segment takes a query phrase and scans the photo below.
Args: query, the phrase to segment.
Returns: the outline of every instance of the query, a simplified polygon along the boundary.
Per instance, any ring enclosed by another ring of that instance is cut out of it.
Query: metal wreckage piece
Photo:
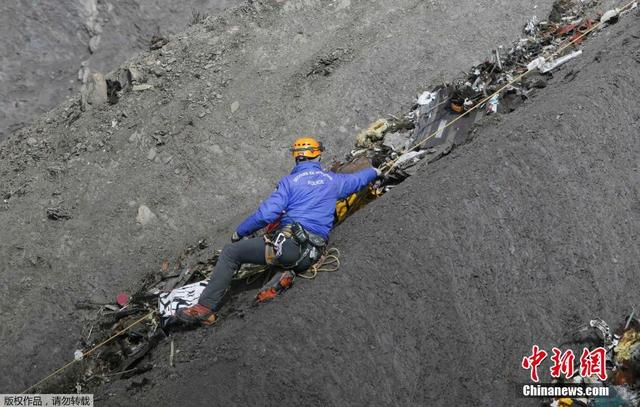
[[[585,17],[590,1],[557,0],[548,21],[541,21],[535,16],[524,26],[525,37],[515,42],[509,50],[499,48],[493,51],[491,58],[474,67],[461,79],[439,85],[419,95],[409,113],[378,120],[357,136],[355,147],[342,162],[333,163],[332,170],[339,172],[351,172],[370,165],[380,168],[393,162],[392,171],[368,193],[365,203],[381,195],[418,171],[419,166],[434,162],[471,137],[474,125],[487,115],[513,110],[527,98],[534,89],[546,87],[546,75],[563,63],[579,55],[575,52],[555,60],[548,57],[564,44],[577,38],[591,28],[595,22]],[[172,274],[168,271],[170,265],[165,261],[160,272],[147,275],[137,292],[121,307],[106,304],[100,308],[98,321],[90,329],[86,344],[94,345],[125,329],[126,331],[101,349],[95,356],[86,360],[83,383],[98,378],[105,380],[128,377],[145,371],[150,367],[140,363],[141,359],[162,340],[167,336],[167,328],[173,321],[176,305],[173,301],[178,298],[188,305],[196,301],[216,263],[219,255],[219,250],[210,257],[191,266],[180,265],[193,254],[208,247],[205,241],[201,241],[195,246],[186,249]],[[251,281],[265,271],[264,267],[245,265],[235,276],[235,280]],[[612,350],[619,346],[616,335],[609,338],[604,322],[592,322],[592,327],[599,329]],[[539,72],[506,87],[500,95],[483,101],[530,68],[538,68]],[[640,378],[640,333],[637,334],[638,346],[633,348],[633,363],[639,362],[637,373]],[[609,22],[618,19],[614,12],[605,15]],[[100,333],[91,340],[95,325]],[[461,116],[473,108],[475,113]],[[128,329],[135,322],[136,326]]]
[[[623,320],[626,321],[613,331],[605,321],[599,318],[594,319],[574,332],[572,339],[565,344],[582,344],[587,343],[604,348],[606,352],[606,362],[607,379],[603,381],[596,377],[582,377],[577,375],[564,381],[579,384],[587,384],[606,386],[612,389],[609,397],[605,399],[609,403],[604,405],[634,406],[640,404],[640,323],[634,311]],[[598,400],[585,397],[579,398],[568,398],[563,400],[571,400],[569,404],[558,399],[543,404],[553,407],[557,407],[573,405],[590,405],[599,406]],[[592,336],[584,337],[584,334],[596,334],[597,339],[593,340]]]
[[[586,383],[607,386],[612,389],[609,398],[604,399],[612,403],[602,405],[637,406],[640,402],[640,322],[635,311],[623,319],[625,320],[614,332],[605,321],[599,318],[594,319],[574,332],[572,340],[566,343],[579,344],[589,343],[595,346],[603,347],[606,351],[606,360],[607,380],[603,381],[594,377],[584,378],[577,376],[568,380],[573,383]],[[554,407],[573,405],[599,405],[596,399],[583,398],[571,398],[573,404],[562,404],[558,399],[544,404]],[[582,335],[595,333],[598,340],[592,340]]]
[[[82,377],[78,378],[78,385],[83,386],[95,380],[107,381],[128,378],[148,371],[152,365],[140,363],[143,358],[147,354],[168,336],[168,328],[176,321],[175,314],[177,306],[189,306],[195,304],[207,283],[220,254],[220,250],[214,251],[213,255],[204,260],[196,261],[192,259],[209,247],[205,240],[200,240],[197,245],[188,247],[180,257],[172,271],[167,260],[163,261],[160,271],[147,274],[144,278],[139,289],[123,305],[105,304],[100,305],[96,319],[89,328],[84,341],[85,348],[91,348],[113,338],[105,344],[92,356],[83,360],[84,366]],[[264,266],[245,265],[234,275],[234,281],[240,281],[251,284],[266,271]],[[79,308],[93,308],[98,304],[78,303]],[[83,358],[83,352],[78,350],[79,360]]]
[[[585,15],[596,2],[585,1],[559,0],[554,3],[552,14],[547,21],[541,21],[536,17],[531,18],[524,28],[525,37],[515,42],[510,49],[499,48],[493,51],[491,58],[473,67],[463,78],[437,86],[421,94],[409,112],[401,116],[378,120],[357,136],[356,147],[347,157],[347,162],[355,157],[366,156],[376,167],[388,162],[394,162],[394,178],[387,186],[391,186],[416,172],[416,165],[425,159],[430,163],[449,153],[453,147],[465,143],[471,137],[470,130],[486,115],[511,111],[526,100],[534,89],[546,87],[548,74],[570,60],[581,55],[581,51],[574,51],[554,59],[552,54],[571,41],[579,42],[594,27],[595,21]],[[522,74],[533,69],[539,70],[514,83],[510,83]],[[473,109],[472,115],[460,116]],[[488,97],[501,90],[501,94]]]

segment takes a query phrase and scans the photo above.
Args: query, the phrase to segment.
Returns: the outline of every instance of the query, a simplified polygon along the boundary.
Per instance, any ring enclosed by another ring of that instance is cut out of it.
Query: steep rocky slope
[[[547,14],[550,1],[539,2],[536,11],[528,1],[480,1],[456,3],[441,1],[339,1],[333,2],[313,1],[255,1],[243,8],[203,21],[158,50],[135,57],[128,65],[136,67],[151,90],[125,92],[118,103],[82,112],[76,99],[54,110],[29,127],[16,132],[0,146],[0,222],[2,226],[0,277],[0,331],[3,342],[15,345],[0,349],[0,358],[9,371],[0,382],[2,391],[18,391],[32,383],[39,373],[54,369],[70,358],[85,321],[93,319],[93,313],[73,306],[78,301],[110,302],[119,290],[134,286],[145,272],[157,268],[163,258],[176,255],[188,244],[206,236],[218,247],[241,216],[246,215],[290,166],[285,147],[298,134],[318,134],[334,154],[341,155],[352,145],[353,133],[379,115],[400,110],[424,84],[455,76],[458,70],[484,58],[492,47],[513,40],[531,13]],[[135,221],[138,211],[147,216]]]
[[[334,244],[342,249],[342,268],[338,274],[324,275],[312,282],[302,281],[278,301],[231,316],[212,328],[173,335],[179,352],[175,369],[168,366],[168,342],[153,353],[156,368],[141,378],[114,383],[99,395],[111,405],[153,405],[157,403],[195,405],[311,405],[488,406],[537,405],[538,401],[517,399],[514,384],[527,381],[528,373],[520,368],[520,360],[536,343],[545,349],[563,342],[567,334],[596,315],[614,322],[639,302],[640,167],[639,110],[640,17],[636,13],[589,42],[582,57],[555,73],[547,88],[520,109],[478,129],[475,140],[428,167],[351,218],[334,232]]]
[[[0,3],[0,141],[12,130],[25,125],[77,92],[81,83],[78,77],[80,68],[104,72],[114,69],[124,60],[143,50],[148,50],[153,35],[167,36],[183,31],[189,23],[209,13],[214,13],[229,7],[242,4],[245,0],[188,0],[179,2],[164,0],[129,0],[123,1],[89,0],[58,1],[53,0],[35,0],[31,1],[9,1]]]

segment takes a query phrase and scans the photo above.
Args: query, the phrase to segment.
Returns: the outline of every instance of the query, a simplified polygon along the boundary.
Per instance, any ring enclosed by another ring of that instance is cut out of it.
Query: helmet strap
[[[303,156],[299,156],[295,158],[296,163],[304,162],[309,161],[321,161],[321,156],[320,156],[313,158]]]

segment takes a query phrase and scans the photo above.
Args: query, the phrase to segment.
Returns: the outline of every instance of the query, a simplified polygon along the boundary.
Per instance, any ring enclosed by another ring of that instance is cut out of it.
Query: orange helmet
[[[292,152],[292,156],[296,159],[301,158],[308,158],[313,159],[319,157],[324,150],[322,143],[311,137],[303,137],[295,140],[290,150]]]

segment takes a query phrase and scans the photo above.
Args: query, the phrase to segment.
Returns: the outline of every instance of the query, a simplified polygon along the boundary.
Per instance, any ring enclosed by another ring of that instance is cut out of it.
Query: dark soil
[[[149,382],[140,389],[125,391],[130,382],[118,382],[105,389],[102,398],[116,392],[107,405],[420,405],[536,405],[517,399],[514,384],[529,379],[519,362],[535,343],[544,348],[560,345],[575,328],[598,316],[615,322],[639,302],[640,142],[639,77],[640,27],[636,13],[595,37],[585,48],[585,55],[556,72],[546,89],[515,112],[479,129],[473,141],[428,167],[348,220],[334,232],[334,244],[343,251],[341,272],[322,276],[313,282],[299,281],[295,288],[275,302],[227,318],[213,328],[173,335],[179,350],[176,368],[168,367],[168,342],[154,353],[155,369],[145,375]]]
[[[540,1],[536,10],[530,1],[479,1],[456,3],[445,1],[274,1],[263,0],[205,19],[169,41],[163,48],[131,58],[125,66],[135,67],[152,90],[124,91],[117,104],[81,111],[77,96],[0,143],[0,279],[0,338],[11,345],[0,348],[0,358],[6,373],[0,381],[0,392],[22,391],[46,373],[68,362],[78,347],[82,329],[95,319],[95,310],[75,306],[78,302],[111,303],[118,292],[136,287],[145,273],[159,268],[164,257],[172,262],[185,247],[207,237],[214,248],[222,246],[239,220],[251,211],[291,166],[286,148],[295,136],[312,133],[326,142],[330,157],[341,156],[352,148],[355,134],[380,116],[406,109],[425,86],[458,76],[458,71],[483,60],[496,45],[512,43],[531,14],[547,15],[552,0]],[[136,222],[137,211],[144,205],[154,213],[144,225]],[[317,311],[329,315],[331,309]]]

